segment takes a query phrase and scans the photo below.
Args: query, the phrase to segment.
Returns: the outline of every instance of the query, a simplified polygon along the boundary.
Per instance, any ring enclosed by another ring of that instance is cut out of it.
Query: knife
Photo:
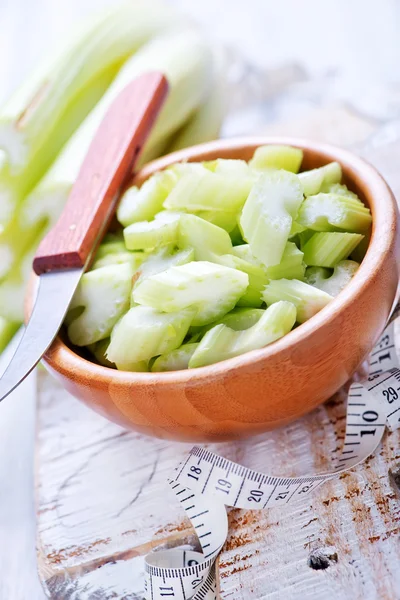
[[[167,95],[168,83],[163,74],[155,72],[143,75],[132,82],[123,90],[109,108],[94,137],[63,211],[57,223],[42,241],[33,261],[33,269],[39,277],[36,299],[29,322],[9,364],[0,380],[0,401],[10,394],[34,368],[50,346],[57,334],[82,275],[108,226],[115,212],[120,191],[127,180]]]

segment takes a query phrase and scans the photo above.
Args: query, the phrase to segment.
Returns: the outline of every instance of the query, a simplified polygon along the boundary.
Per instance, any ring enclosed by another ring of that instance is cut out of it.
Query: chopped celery
[[[300,208],[297,218],[297,222],[309,229],[317,231],[332,231],[343,230],[355,233],[362,233],[369,229],[372,219],[369,209],[360,201],[351,197],[328,193],[321,193],[306,198]]]
[[[179,222],[178,235],[178,239],[177,243],[180,248],[194,248],[195,260],[213,260],[213,255],[229,254],[232,250],[232,243],[229,234],[223,229],[195,215],[188,214],[186,215],[181,215]]]
[[[223,229],[230,234],[237,228],[238,216],[238,212],[226,212],[210,210],[208,211],[197,211],[195,215]]]
[[[322,191],[322,188],[328,187],[332,184],[336,184],[340,182],[342,177],[342,173],[341,166],[336,162],[332,162],[322,167],[299,173],[299,177],[303,190],[305,196],[315,195]]]
[[[81,307],[83,311],[68,326],[68,335],[73,345],[82,346],[92,344],[109,336],[113,327],[118,320],[129,308],[129,301],[132,283],[132,271],[129,264],[107,266],[88,272],[83,275],[76,292],[70,305],[70,311]]]
[[[15,334],[19,327],[19,323],[13,322],[1,316],[0,317],[0,353],[4,350]]]
[[[249,163],[249,167],[256,169],[283,169],[294,173],[298,173],[303,159],[303,150],[289,146],[279,145],[266,145],[258,147]]]
[[[312,266],[333,267],[339,262],[349,256],[360,242],[364,236],[360,234],[331,232],[315,233],[307,242],[303,247],[304,255],[304,260],[307,265]]]
[[[252,175],[247,162],[243,160],[237,159],[226,159],[218,158],[214,160],[207,163],[201,163],[205,166],[207,164],[207,168],[213,172],[222,175],[233,177],[252,177]]]
[[[244,238],[250,245],[253,254],[267,267],[279,264],[281,260],[291,230],[292,220],[296,218],[298,210],[303,199],[302,189],[297,175],[284,171],[272,171],[261,175],[255,183],[245,204],[240,219],[240,223]]]
[[[97,269],[106,266],[116,264],[121,264],[128,263],[131,267],[132,273],[136,272],[146,257],[146,254],[142,252],[134,252],[124,251],[126,252],[115,253],[111,253],[104,256],[96,260],[92,265],[91,270]]]
[[[343,260],[335,266],[332,274],[326,269],[322,267],[308,267],[306,274],[306,278],[308,283],[329,294],[332,296],[336,296],[350,281],[356,272],[360,264],[351,260]]]
[[[338,183],[323,182],[325,183],[322,187],[321,192],[328,193],[332,193],[347,197],[352,198],[359,201],[358,195],[348,189],[346,185]]]
[[[248,275],[249,283],[245,293],[238,301],[238,306],[252,307],[256,308],[260,307],[263,302],[261,297],[261,293],[268,281],[268,279],[265,268],[259,265],[254,264],[254,262],[249,262],[232,254],[228,254],[229,255],[216,256],[213,262],[244,272]]]
[[[310,229],[305,229],[304,231],[299,233],[298,235],[298,239],[300,247],[301,250],[304,251],[304,246],[315,233],[316,232]]]
[[[181,345],[194,315],[195,311],[190,308],[177,312],[163,313],[157,311],[150,307],[144,306],[135,306],[128,311],[118,322],[113,329],[111,335],[111,341],[106,353],[107,359],[116,364],[118,369],[125,370],[134,370],[134,365],[143,361],[147,361],[153,357],[173,350]]]
[[[278,302],[265,310],[258,321],[251,327],[242,331],[235,331],[226,325],[222,324],[216,326],[209,330],[201,340],[189,362],[189,369],[208,365],[223,360],[229,359],[249,351],[262,348],[285,335],[291,330],[296,320],[296,307],[289,302]]]
[[[155,360],[151,368],[151,372],[177,371],[178,370],[187,369],[190,360],[198,345],[198,343],[187,343],[167,353],[164,353]]]
[[[258,266],[262,266],[262,262],[255,257],[251,249],[249,244],[243,244],[232,247],[232,254],[246,261]]]
[[[289,279],[304,279],[305,265],[303,260],[304,256],[303,252],[297,248],[296,244],[287,241],[281,261],[279,265],[268,267],[266,270],[267,279],[280,279],[284,278]]]
[[[170,247],[166,246],[155,252],[153,252],[147,255],[137,274],[135,285],[137,285],[146,278],[166,270],[173,266],[180,266],[188,263],[194,260],[194,252],[192,248],[188,248],[177,252],[173,252]]]
[[[229,232],[231,239],[231,241],[234,246],[241,245],[244,243],[244,242],[240,228],[237,221],[235,228]]]
[[[271,305],[282,300],[290,302],[297,308],[297,321],[301,324],[313,316],[318,312],[332,300],[332,296],[319,289],[301,281],[295,280],[279,279],[281,280],[271,280],[263,292],[263,297],[267,305]]]
[[[130,250],[147,250],[177,242],[179,218],[176,216],[172,219],[167,221],[162,219],[158,220],[137,222],[133,223],[124,229],[124,236],[126,247]]]
[[[365,233],[364,237],[351,254],[351,259],[360,263],[362,262],[369,246],[370,241],[371,237],[371,229]]]
[[[248,275],[236,270],[204,261],[190,263],[177,267],[172,267],[165,271],[147,278],[134,287],[132,297],[136,303],[168,312],[178,311],[190,306],[195,307],[197,311],[192,321],[192,325],[204,325],[219,318],[231,310],[246,290],[248,283]]]
[[[304,232],[306,229],[307,228],[295,221],[293,221],[292,224],[289,236],[290,239],[294,238],[294,237],[300,233]]]
[[[237,212],[242,208],[249,194],[252,184],[252,178],[249,176],[244,177],[239,175],[235,177],[231,175],[214,173],[204,168],[202,173],[190,173],[180,178],[164,202],[164,206],[169,209],[176,210],[184,210],[188,212],[208,211]]]
[[[96,359],[99,364],[103,366],[106,366],[111,368],[115,368],[115,364],[109,361],[106,357],[106,352],[108,347],[110,343],[110,338],[106,338],[97,342],[93,344],[88,345],[88,348],[91,353]]]
[[[236,307],[231,311],[229,312],[221,318],[201,328],[191,327],[191,330],[195,336],[197,330],[200,338],[210,329],[217,325],[224,324],[236,331],[241,331],[252,327],[261,317],[265,313],[265,309],[244,307]]]
[[[120,223],[125,227],[135,222],[146,221],[152,220],[158,212],[162,210],[163,203],[172,189],[178,179],[173,171],[168,169],[157,173],[144,182],[140,189],[134,186],[127,189],[121,199],[117,212],[117,217]]]

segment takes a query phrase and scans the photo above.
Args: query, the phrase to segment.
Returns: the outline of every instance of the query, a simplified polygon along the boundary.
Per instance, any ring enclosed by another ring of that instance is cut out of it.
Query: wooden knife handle
[[[33,263],[34,272],[39,275],[46,272],[84,267],[99,241],[100,235],[108,225],[116,209],[119,191],[131,173],[133,167],[167,95],[168,83],[163,75],[155,72],[141,76],[128,85],[113,102],[100,125],[80,170],[77,180],[72,189],[64,209],[57,223],[42,241],[35,256]]]

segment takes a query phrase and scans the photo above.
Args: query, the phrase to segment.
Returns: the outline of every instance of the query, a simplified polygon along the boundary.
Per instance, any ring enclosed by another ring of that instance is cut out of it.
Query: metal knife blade
[[[119,191],[128,177],[166,97],[169,84],[161,73],[148,73],[140,77],[127,86],[114,101],[108,110],[91,144],[59,221],[43,240],[35,256],[33,267],[39,277],[39,286],[31,317],[21,340],[8,366],[0,379],[0,401],[10,394],[38,363],[58,333],[82,275],[116,208]]]

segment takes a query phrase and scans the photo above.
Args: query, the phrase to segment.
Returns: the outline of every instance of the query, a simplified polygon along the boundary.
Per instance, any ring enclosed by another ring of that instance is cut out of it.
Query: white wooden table
[[[398,3],[394,0],[353,0],[352,4],[345,0],[338,0],[322,3],[317,0],[305,0],[301,3],[287,0],[277,3],[271,0],[254,0],[250,3],[236,2],[229,0],[176,0],[179,4],[201,21],[211,35],[236,48],[259,67],[268,68],[291,62],[299,63],[315,76],[329,69],[339,69],[345,76],[343,81],[350,82],[348,95],[356,95],[358,85],[364,94],[363,84],[372,77],[376,80],[400,81],[399,45],[397,31],[400,23]],[[35,549],[35,525],[33,501],[33,452],[35,417],[35,400],[32,380],[0,406],[0,600],[42,600],[44,596],[37,579]],[[107,4],[108,0],[0,0],[0,102],[4,99],[12,88],[28,73],[37,60],[66,30],[70,24],[95,7]],[[342,87],[338,94],[346,95]]]

